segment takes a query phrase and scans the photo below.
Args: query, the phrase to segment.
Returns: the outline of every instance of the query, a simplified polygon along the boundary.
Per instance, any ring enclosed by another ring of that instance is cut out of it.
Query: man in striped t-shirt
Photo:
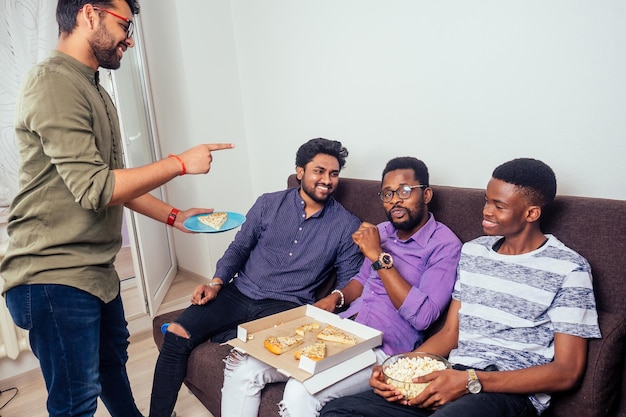
[[[556,180],[553,172],[544,162],[522,157],[496,167],[486,189],[482,226],[487,235],[464,244],[451,306],[443,329],[416,349],[448,357],[454,369],[435,372],[414,381],[431,383],[423,393],[407,402],[394,387],[385,384],[380,368],[374,370],[370,382],[375,390],[330,402],[321,412],[323,417],[352,416],[402,416],[527,417],[539,415],[549,407],[550,392],[570,389],[581,379],[585,368],[588,338],[600,338],[590,266],[585,259],[552,236],[542,234],[539,221],[543,208],[553,200],[556,193]]]

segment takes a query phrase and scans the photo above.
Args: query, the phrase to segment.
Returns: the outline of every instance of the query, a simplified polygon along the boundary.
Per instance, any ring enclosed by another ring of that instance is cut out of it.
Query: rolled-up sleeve
[[[413,285],[398,313],[417,330],[425,330],[435,321],[448,306],[456,279],[456,272],[459,259],[461,244],[449,243],[445,244],[437,244],[430,255],[418,285]]]

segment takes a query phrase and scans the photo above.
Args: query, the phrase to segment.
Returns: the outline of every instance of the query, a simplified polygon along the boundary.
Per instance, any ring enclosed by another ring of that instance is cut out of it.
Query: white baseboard
[[[15,360],[8,358],[0,359],[0,374],[3,380],[16,376],[40,367],[38,360],[31,351],[22,351]]]

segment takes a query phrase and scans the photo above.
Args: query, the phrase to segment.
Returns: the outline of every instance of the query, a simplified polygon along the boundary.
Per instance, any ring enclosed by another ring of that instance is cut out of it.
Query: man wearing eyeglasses
[[[427,167],[422,161],[411,157],[399,157],[389,161],[383,171],[380,197],[389,221],[376,225],[363,223],[351,237],[366,258],[359,271],[345,286],[315,304],[321,308],[350,306],[340,317],[354,317],[356,322],[383,331],[383,345],[375,350],[378,365],[389,356],[409,350],[423,342],[425,330],[445,311],[450,301],[460,255],[461,243],[451,230],[437,221],[427,209],[434,193],[430,187]],[[261,391],[267,382],[287,381],[282,401],[277,408],[277,413],[294,417],[316,417],[324,404],[333,399],[368,390],[371,368],[366,368],[313,395],[309,394],[302,383],[293,378],[289,379],[272,367],[252,357],[233,351],[227,359],[222,397],[221,417],[249,417],[258,415]]]
[[[587,260],[566,246],[554,236],[541,231],[541,221],[544,209],[555,200],[557,184],[553,170],[544,162],[531,158],[517,158],[495,167],[485,191],[481,223],[485,235],[467,242],[463,246],[452,300],[443,328],[416,349],[446,357],[453,367],[413,378],[413,382],[429,385],[414,398],[406,398],[395,386],[388,384],[380,366],[374,368],[370,380],[371,389],[329,402],[320,413],[324,417],[451,417],[536,417],[547,413],[553,393],[571,390],[579,383],[585,371],[588,339],[601,337],[592,282],[591,268]]]
[[[60,0],[57,5],[58,45],[48,58],[33,68],[25,79],[16,107],[15,127],[21,162],[19,177],[20,190],[11,206],[8,225],[9,245],[0,272],[6,283],[4,289],[8,308],[16,325],[29,330],[30,345],[39,362],[48,390],[47,408],[50,416],[94,416],[99,396],[113,417],[139,417],[126,372],[128,333],[120,293],[120,282],[113,263],[122,242],[122,214],[125,207],[186,232],[183,223],[188,216],[212,211],[197,208],[180,211],[148,193],[181,174],[205,174],[210,170],[213,150],[232,148],[231,144],[199,145],[181,154],[138,168],[124,169],[119,122],[112,100],[98,82],[98,68],[117,69],[126,49],[134,46],[132,17],[139,12],[136,0]]]

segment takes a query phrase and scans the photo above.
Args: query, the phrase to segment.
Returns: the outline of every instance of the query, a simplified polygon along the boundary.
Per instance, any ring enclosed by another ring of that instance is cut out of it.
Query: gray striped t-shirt
[[[590,265],[582,256],[567,247],[554,236],[548,235],[548,242],[537,250],[519,255],[502,255],[493,250],[493,245],[502,237],[496,236],[483,236],[463,245],[453,297],[462,303],[459,313],[459,344],[449,355],[450,362],[481,369],[493,364],[500,370],[515,370],[548,363],[554,359],[554,334],[561,333],[587,338],[600,338]],[[549,394],[537,394],[529,398],[540,413],[548,407],[550,398]]]

